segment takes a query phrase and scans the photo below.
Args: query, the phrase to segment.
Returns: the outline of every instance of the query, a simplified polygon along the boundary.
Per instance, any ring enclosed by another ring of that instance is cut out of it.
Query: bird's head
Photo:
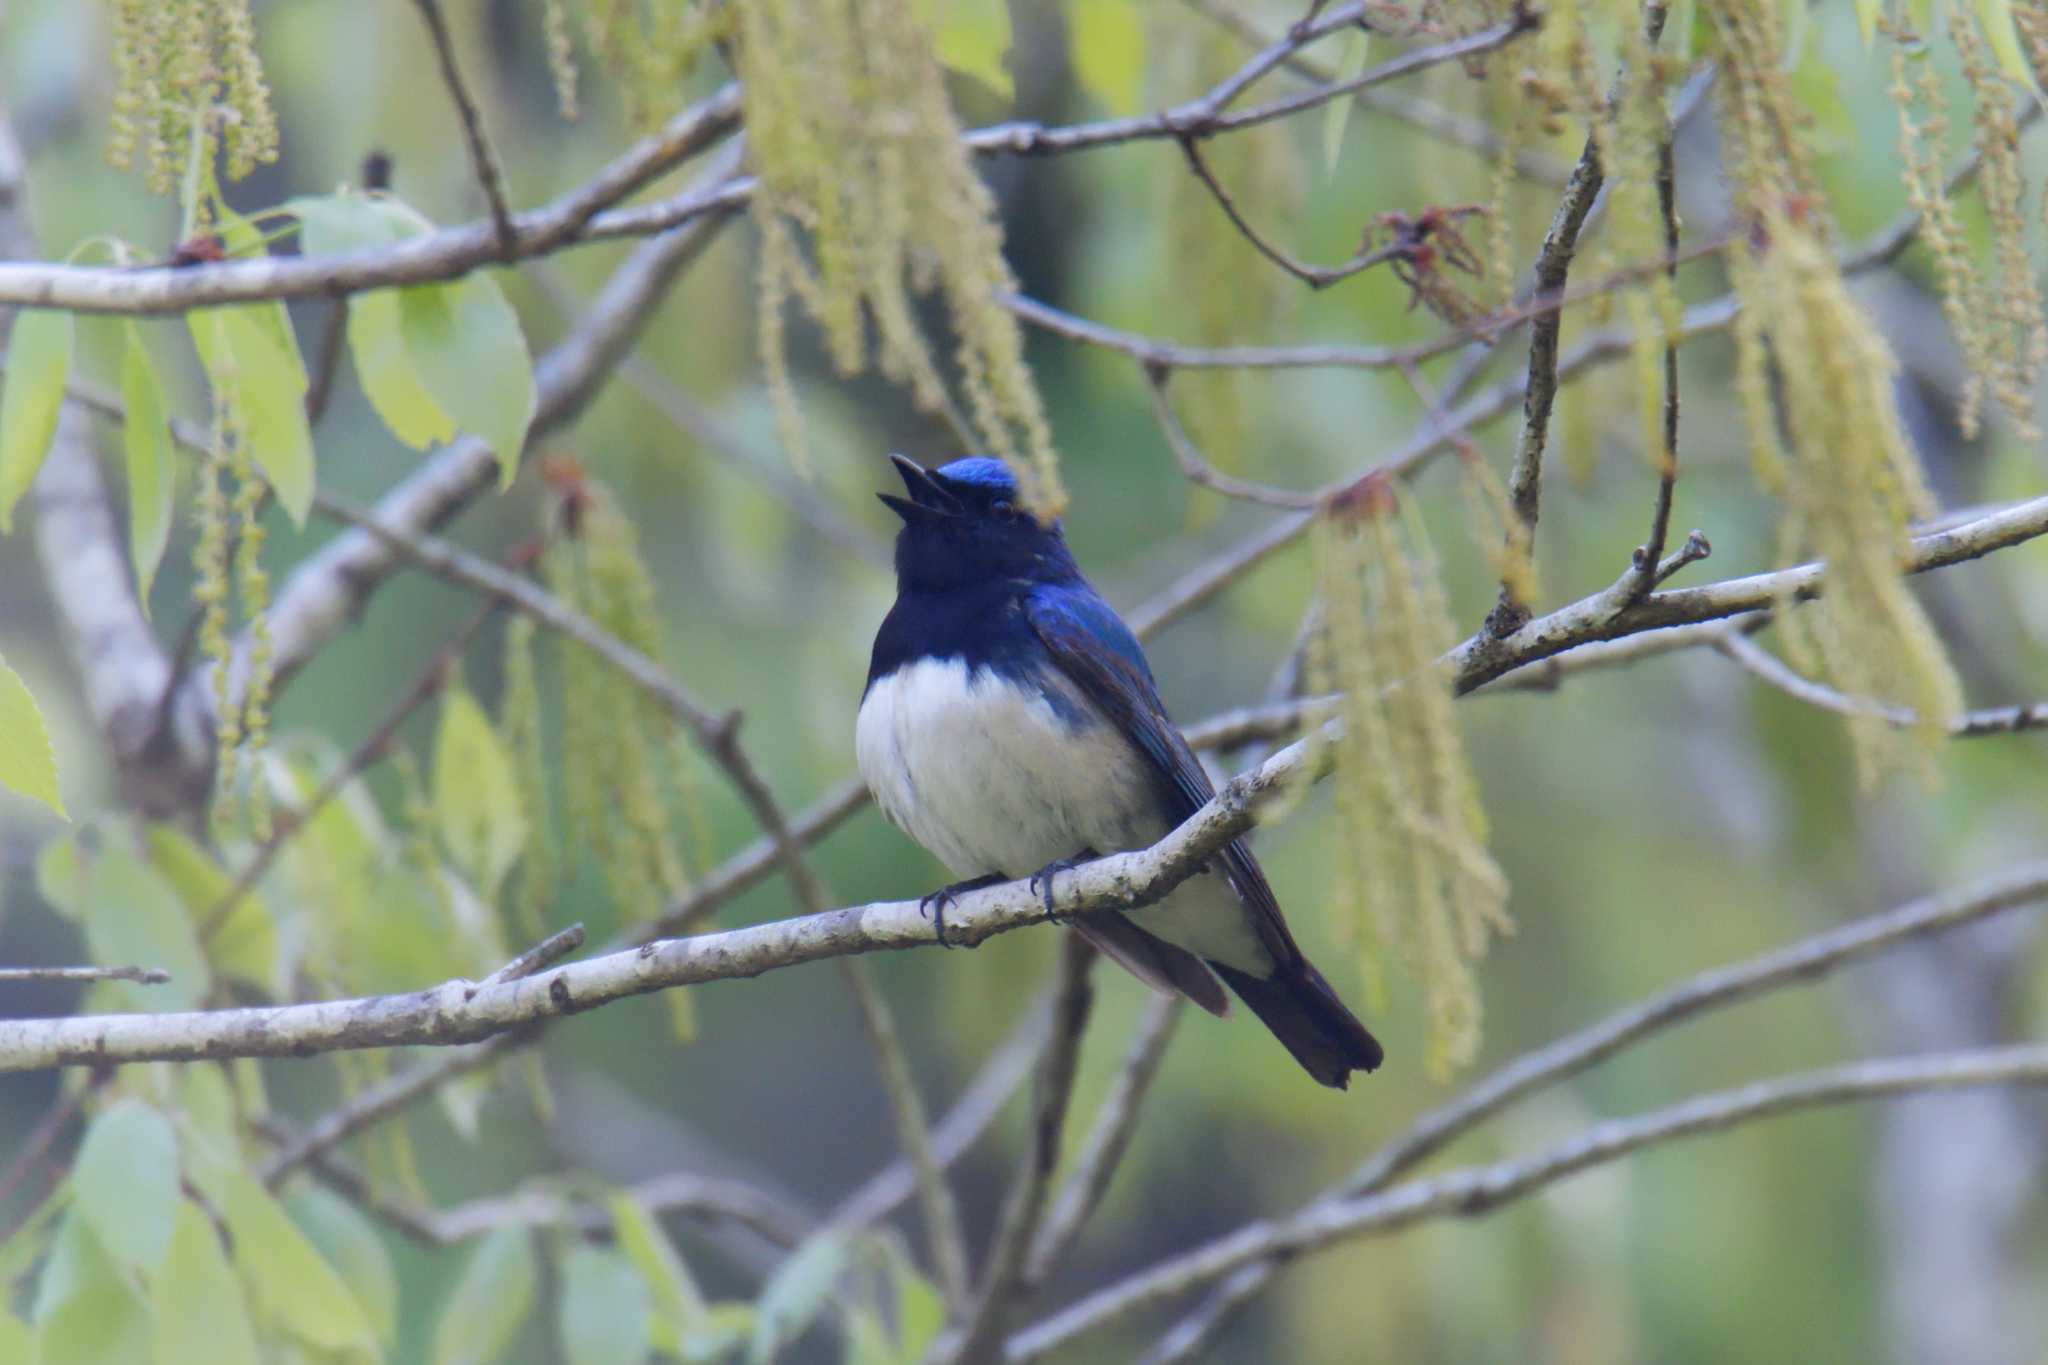
[[[1000,460],[984,457],[965,458],[928,470],[899,453],[889,456],[903,480],[908,497],[877,494],[905,523],[897,538],[895,556],[900,587],[931,591],[968,587],[995,580],[1061,581],[1077,573],[1057,522],[1042,526],[1019,502],[1015,478]]]

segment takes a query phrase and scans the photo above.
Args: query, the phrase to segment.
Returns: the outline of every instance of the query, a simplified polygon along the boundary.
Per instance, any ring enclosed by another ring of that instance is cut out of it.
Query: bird
[[[1151,846],[1214,795],[1211,781],[1165,710],[1145,654],[1128,626],[1082,575],[1057,521],[1043,525],[1021,502],[1015,477],[1000,459],[971,455],[931,469],[892,453],[907,495],[877,494],[902,521],[893,549],[898,595],[877,631],[855,728],[857,767],[889,820],[962,879],[923,899],[943,944],[945,905],[964,891],[1030,876],[1052,910],[1054,877],[1094,857]],[[1353,1071],[1377,1069],[1384,1051],[1297,946],[1255,855],[1239,839],[1161,901],[1148,907],[1065,917],[1071,928],[1156,991],[1185,997],[1216,1016],[1230,1014],[1226,984],[1317,1082],[1342,1090]]]

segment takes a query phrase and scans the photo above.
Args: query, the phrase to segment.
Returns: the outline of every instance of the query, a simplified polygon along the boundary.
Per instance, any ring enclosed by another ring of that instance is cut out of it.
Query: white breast
[[[1062,686],[1058,708],[1041,690],[1015,683],[986,668],[969,670],[964,661],[925,659],[876,681],[861,704],[855,740],[860,770],[887,816],[964,879],[993,872],[1019,878],[1088,847],[1105,850],[1143,846],[1165,829],[1149,812],[1149,782],[1141,758],[1076,692]]]
[[[1156,810],[1152,772],[1142,757],[1076,689],[1054,676],[1058,706],[1044,692],[960,661],[925,659],[874,682],[862,704],[855,729],[858,767],[886,816],[963,879],[993,873],[1017,879],[1088,848],[1103,853],[1146,847],[1168,832]],[[1209,872],[1193,879],[1162,904],[1137,913],[1148,930],[1199,954],[1263,973],[1270,962],[1223,878]]]

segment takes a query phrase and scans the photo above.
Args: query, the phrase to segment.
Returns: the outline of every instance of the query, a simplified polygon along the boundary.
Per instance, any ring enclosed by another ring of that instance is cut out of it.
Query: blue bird
[[[1094,856],[1150,846],[1205,804],[1214,788],[1163,706],[1142,649],[1124,622],[1082,576],[1057,525],[1042,526],[1019,506],[1014,478],[998,459],[968,457],[931,470],[892,454],[909,496],[878,495],[904,522],[895,545],[898,597],[878,631],[856,726],[858,767],[887,817],[964,880],[931,895],[942,943],[944,905],[962,890],[1033,875],[1051,905],[1051,877]],[[1157,990],[1186,997],[1217,1016],[1229,1012],[1226,983],[1318,1082],[1342,1089],[1351,1071],[1378,1067],[1383,1050],[1296,946],[1258,862],[1240,839],[1160,903],[1132,911],[1079,916],[1070,923],[1102,952]]]

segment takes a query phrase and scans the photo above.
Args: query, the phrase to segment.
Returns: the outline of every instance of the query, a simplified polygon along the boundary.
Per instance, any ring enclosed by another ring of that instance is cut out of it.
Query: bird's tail
[[[1384,1058],[1382,1046],[1337,997],[1328,983],[1312,965],[1298,959],[1298,965],[1266,980],[1212,961],[1209,965],[1317,1081],[1334,1088],[1345,1089],[1351,1070],[1375,1071]]]

